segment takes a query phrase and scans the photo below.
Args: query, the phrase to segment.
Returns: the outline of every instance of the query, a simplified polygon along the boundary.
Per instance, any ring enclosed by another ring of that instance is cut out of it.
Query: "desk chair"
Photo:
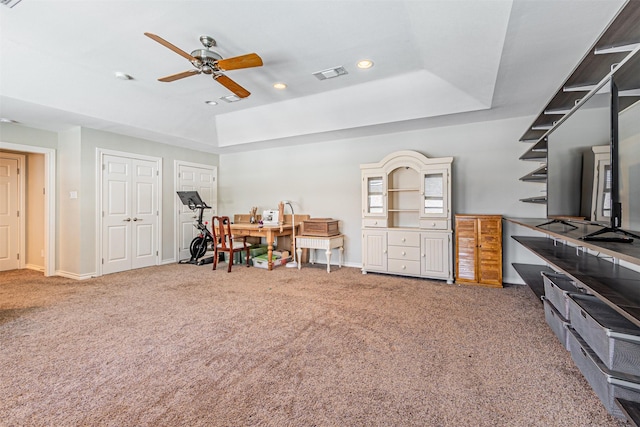
[[[242,242],[234,242],[232,233],[231,232],[231,222],[228,216],[213,216],[211,225],[214,242],[214,251],[213,270],[216,270],[218,259],[218,252],[225,252],[229,254],[228,268],[228,272],[231,272],[232,265],[235,252],[245,251],[247,267],[249,267],[250,248],[251,244],[247,242],[246,236],[243,237]]]

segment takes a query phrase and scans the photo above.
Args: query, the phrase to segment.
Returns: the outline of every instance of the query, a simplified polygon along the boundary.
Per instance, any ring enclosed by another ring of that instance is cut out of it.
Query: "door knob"
[[[125,219],[122,221],[129,222],[131,221],[131,218],[126,218],[128,219]]]
[[[137,219],[139,218],[135,217],[134,216],[133,221],[142,221],[142,219]]]

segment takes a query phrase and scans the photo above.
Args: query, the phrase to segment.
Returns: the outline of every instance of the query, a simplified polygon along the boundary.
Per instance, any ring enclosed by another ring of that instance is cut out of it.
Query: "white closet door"
[[[102,244],[103,261],[102,272],[106,274],[154,265],[156,264],[158,245],[157,241],[158,211],[157,189],[158,183],[156,162],[110,155],[105,155],[103,169],[103,217]]]
[[[132,164],[133,179],[131,188],[132,188],[132,237],[132,268],[138,268],[156,265],[157,248],[158,204],[156,196],[157,176],[157,165],[153,161],[133,159]]]
[[[204,202],[213,208],[204,211],[203,221],[210,221],[211,217],[217,214],[217,182],[216,175],[218,170],[214,167],[200,167],[192,165],[179,164],[177,169],[178,177],[178,186],[177,191],[197,191]],[[192,240],[197,235],[197,229],[193,226],[197,217],[197,212],[191,210],[186,206],[180,204],[178,215],[179,226],[178,227],[179,260],[190,259],[189,247]]]
[[[19,199],[18,160],[10,158],[0,158],[0,271],[10,270],[19,268],[20,262],[18,258],[19,250]]]

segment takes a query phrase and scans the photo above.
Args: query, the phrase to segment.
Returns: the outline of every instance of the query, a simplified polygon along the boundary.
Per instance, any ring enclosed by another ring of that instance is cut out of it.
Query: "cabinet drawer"
[[[450,227],[448,227],[448,222],[449,221],[445,220],[422,219],[420,222],[420,226],[422,229],[431,230],[446,230]]]
[[[413,232],[393,231],[388,233],[388,246],[407,246],[420,247],[420,238],[419,233]]]
[[[362,223],[364,228],[365,227],[375,227],[386,228],[387,226],[387,222],[386,218],[364,218]]]
[[[420,247],[392,246],[388,246],[388,258],[390,259],[419,261],[420,257]]]
[[[405,260],[389,259],[388,262],[388,272],[391,273],[403,274],[416,275],[420,275],[420,261]]]

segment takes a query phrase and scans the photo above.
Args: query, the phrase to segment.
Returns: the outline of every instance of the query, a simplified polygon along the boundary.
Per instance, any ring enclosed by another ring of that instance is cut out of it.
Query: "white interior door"
[[[103,274],[156,265],[158,246],[157,238],[158,216],[158,187],[157,162],[111,155],[103,155],[102,196],[103,217],[102,238],[102,270]]]
[[[157,235],[159,209],[156,196],[157,178],[157,163],[148,160],[132,159],[133,176],[132,189],[132,212],[133,216],[131,224],[132,228],[132,268],[140,268],[155,265],[156,263],[158,245],[156,241]]]
[[[19,162],[17,158],[10,158],[0,157],[0,271],[12,270],[20,268],[20,262],[19,258],[20,248],[19,229],[20,231],[20,217],[19,180],[18,176]]]
[[[197,191],[202,199],[207,205],[211,206],[211,210],[205,210],[203,217],[203,221],[210,221],[211,217],[217,214],[217,168],[213,167],[199,166],[188,164],[177,164],[177,191]],[[197,235],[197,230],[194,226],[194,223],[197,218],[197,213],[191,210],[178,201],[179,205],[178,212],[178,235],[179,251],[178,260],[190,259],[190,253],[189,248],[192,240]]]

